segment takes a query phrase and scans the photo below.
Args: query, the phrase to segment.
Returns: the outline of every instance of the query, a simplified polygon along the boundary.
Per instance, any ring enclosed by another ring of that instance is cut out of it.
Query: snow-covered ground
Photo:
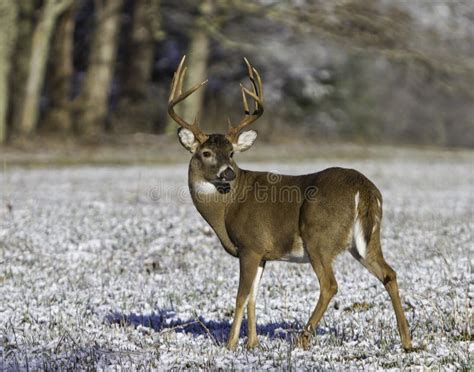
[[[245,350],[243,334],[236,352],[227,351],[224,344],[232,317],[238,278],[238,261],[226,254],[205,222],[194,209],[187,191],[187,166],[74,167],[51,169],[5,169],[0,174],[0,369],[57,369],[114,368],[120,366],[124,369],[201,367],[246,368],[402,368],[414,366],[460,368],[473,367],[468,355],[473,353],[471,328],[474,285],[472,276],[474,181],[472,157],[450,155],[445,157],[389,158],[382,160],[311,161],[289,164],[246,164],[247,168],[269,170],[295,174],[320,170],[333,164],[358,168],[377,184],[384,196],[383,246],[386,259],[397,270],[402,300],[418,352],[406,353],[402,350],[390,301],[382,285],[346,252],[336,260],[335,269],[340,290],[322,320],[309,352],[294,348],[292,340],[309,316],[318,297],[318,283],[309,265],[268,262],[262,282],[257,306],[260,346],[252,351]]]

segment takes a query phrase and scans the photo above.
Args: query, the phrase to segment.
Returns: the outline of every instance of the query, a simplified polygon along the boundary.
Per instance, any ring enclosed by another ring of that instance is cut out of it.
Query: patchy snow
[[[217,239],[192,205],[187,189],[187,166],[83,167],[52,169],[12,169],[0,173],[0,369],[73,369],[207,368],[345,368],[364,369],[401,368],[417,366],[428,368],[469,368],[474,282],[471,274],[473,243],[474,172],[470,161],[456,158],[436,162],[423,158],[411,161],[396,159],[335,162],[316,161],[297,164],[253,164],[246,168],[276,170],[283,173],[308,173],[334,164],[360,169],[378,185],[384,196],[383,245],[386,259],[397,271],[402,299],[413,336],[414,345],[422,347],[418,352],[406,353],[402,350],[390,301],[382,285],[348,254],[341,255],[334,264],[339,290],[318,328],[310,351],[295,349],[292,341],[311,313],[318,295],[318,284],[310,266],[278,262],[268,263],[262,279],[257,302],[257,317],[260,346],[251,352],[244,348],[245,323],[238,349],[233,353],[224,347],[232,316],[238,280],[238,263],[221,248]]]

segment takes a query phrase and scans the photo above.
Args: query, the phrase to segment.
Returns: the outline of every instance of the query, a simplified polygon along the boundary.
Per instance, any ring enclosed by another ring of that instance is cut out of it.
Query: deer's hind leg
[[[370,272],[382,282],[390,297],[395,313],[399,332],[404,349],[408,351],[408,350],[412,349],[412,344],[408,324],[401,303],[397,281],[397,277],[396,273],[384,259],[381,248],[379,231],[378,230],[373,233],[367,246],[366,254],[363,258],[359,253],[356,245],[350,249],[351,254]]]
[[[326,245],[323,241],[316,241],[318,242],[313,242],[307,251],[309,259],[318,279],[320,286],[320,292],[318,301],[302,333],[297,340],[297,346],[307,349],[311,338],[315,330],[326,310],[331,300],[337,292],[338,288],[337,282],[333,270],[332,265],[333,255],[326,255],[323,253],[332,251],[329,241]]]

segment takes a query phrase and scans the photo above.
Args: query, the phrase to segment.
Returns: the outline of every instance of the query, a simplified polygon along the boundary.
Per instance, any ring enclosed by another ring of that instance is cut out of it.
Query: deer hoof
[[[238,342],[234,341],[229,340],[226,345],[227,349],[231,350],[235,350],[237,345],[237,343]]]
[[[302,348],[304,350],[308,350],[310,345],[311,335],[306,332],[303,332],[298,338],[296,342],[296,347]]]
[[[413,352],[419,351],[422,348],[413,347],[412,343],[411,342],[407,342],[403,344],[403,347],[404,351],[408,353]]]
[[[254,338],[256,339],[248,339],[248,340],[246,345],[247,349],[252,349],[258,346],[259,344],[258,338]]]

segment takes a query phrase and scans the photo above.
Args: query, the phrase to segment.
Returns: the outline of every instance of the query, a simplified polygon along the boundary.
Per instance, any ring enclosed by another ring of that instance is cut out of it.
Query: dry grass
[[[39,167],[52,166],[103,165],[164,164],[182,163],[189,161],[189,153],[181,147],[176,136],[140,134],[128,136],[116,136],[100,144],[80,144],[74,141],[51,139],[44,139],[33,142],[22,142],[0,148],[0,158],[7,166]],[[292,162],[309,159],[358,160],[380,158],[384,159],[399,158],[411,159],[416,158],[431,159],[437,161],[465,159],[473,156],[473,151],[468,149],[441,149],[433,147],[382,145],[374,145],[346,143],[322,143],[293,138],[284,140],[283,138],[276,142],[270,142],[257,141],[257,145],[243,157],[248,161],[259,162],[265,162],[269,159],[281,162]]]

